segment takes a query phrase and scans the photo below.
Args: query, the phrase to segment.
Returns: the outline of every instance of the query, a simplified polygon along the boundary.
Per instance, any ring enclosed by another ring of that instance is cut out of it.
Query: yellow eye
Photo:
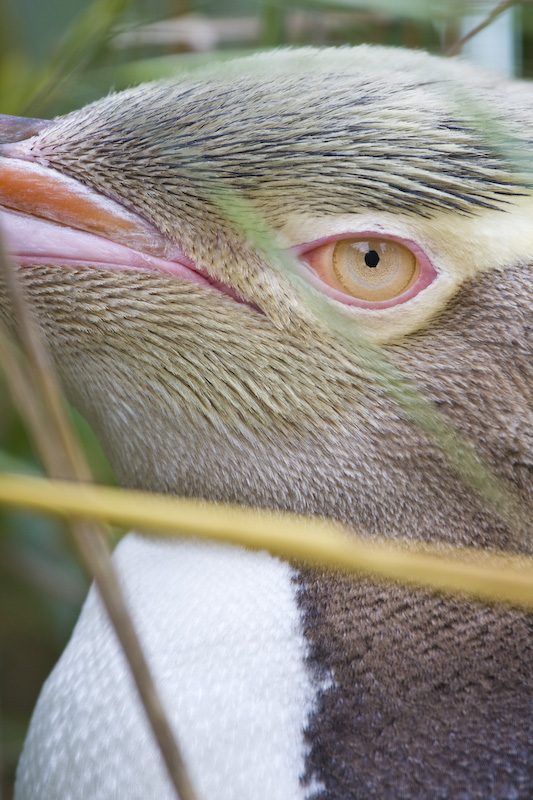
[[[321,246],[306,255],[307,260],[321,279],[332,288],[358,299],[373,302],[390,300],[399,296],[413,285],[421,272],[415,255],[406,247],[396,241],[374,238],[368,239],[344,239]]]

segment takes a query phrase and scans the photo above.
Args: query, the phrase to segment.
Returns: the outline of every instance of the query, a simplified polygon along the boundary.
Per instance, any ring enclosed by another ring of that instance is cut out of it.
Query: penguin
[[[1,216],[8,246],[70,400],[91,423],[122,486],[327,518],[352,526],[366,536],[530,554],[533,522],[525,536],[461,476],[441,448],[395,403],[367,363],[309,310],[291,281],[223,210],[234,196],[267,224],[278,246],[296,260],[299,279],[372,343],[459,432],[527,511],[533,504],[532,302],[533,198],[524,168],[531,145],[531,93],[526,85],[494,78],[461,62],[398,49],[364,46],[356,48],[283,50],[261,54],[129,89],[52,121],[6,123],[0,152]],[[115,550],[115,563],[150,666],[199,796],[207,800],[527,800],[533,787],[533,619],[523,611],[288,563],[269,554],[188,540],[167,542],[130,533]],[[18,767],[16,800],[170,800],[174,795],[116,639],[93,588],[69,644],[41,693]],[[9,303],[0,287],[0,317],[13,328]]]

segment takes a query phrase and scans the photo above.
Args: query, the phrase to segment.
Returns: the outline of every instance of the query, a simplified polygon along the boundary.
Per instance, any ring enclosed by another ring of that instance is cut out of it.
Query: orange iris
[[[412,286],[420,274],[420,267],[414,254],[405,246],[395,241],[376,238],[344,239],[327,243],[306,254],[306,259],[321,280],[338,291],[364,301],[386,301],[396,298]]]

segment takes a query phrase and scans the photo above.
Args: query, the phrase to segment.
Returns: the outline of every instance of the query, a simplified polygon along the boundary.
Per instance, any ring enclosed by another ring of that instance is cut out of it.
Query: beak
[[[17,212],[42,221],[39,227],[44,231],[45,220],[50,234],[54,235],[53,224],[95,235],[135,250],[159,257],[172,257],[177,248],[153,226],[115,201],[96,192],[88,187],[44,164],[39,156],[38,135],[28,139],[22,137],[30,131],[43,130],[53,124],[45,121],[2,116],[0,120],[0,182],[0,202],[5,224],[8,212]],[[15,134],[16,139],[6,143],[5,136]],[[10,227],[18,227],[8,221],[7,228],[8,240]]]
[[[77,266],[100,266],[118,269],[141,269],[145,271],[169,273],[202,284],[210,283],[195,270],[193,264],[177,245],[164,235],[152,224],[113,199],[54,169],[41,156],[39,150],[39,134],[54,124],[48,121],[0,116],[0,220],[9,250],[17,263]]]
[[[33,137],[52,124],[50,121],[31,118],[9,116],[0,114],[0,144],[15,142]]]
[[[232,288],[212,278],[205,269],[199,269],[175,242],[166,236],[153,224],[111,197],[104,196],[87,185],[54,169],[40,151],[40,134],[55,123],[47,121],[1,116],[0,124],[0,221],[10,254],[19,266],[30,265],[66,266],[76,268],[101,268],[113,270],[140,270],[153,273],[164,273],[191,283],[216,289],[238,301],[246,303]],[[25,138],[30,131],[35,135]]]

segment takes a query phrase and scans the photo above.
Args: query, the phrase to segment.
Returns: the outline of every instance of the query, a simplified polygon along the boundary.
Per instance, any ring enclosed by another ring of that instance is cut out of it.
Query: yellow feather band
[[[339,524],[290,514],[249,509],[135,491],[7,474],[0,476],[0,503],[70,517],[80,517],[133,527],[152,536],[189,537],[233,544],[259,550],[267,550],[277,556],[331,569],[368,573],[381,578],[449,592],[457,592],[491,602],[503,601],[512,605],[533,608],[533,558],[464,548],[407,543],[400,546],[384,539],[368,541]]]

